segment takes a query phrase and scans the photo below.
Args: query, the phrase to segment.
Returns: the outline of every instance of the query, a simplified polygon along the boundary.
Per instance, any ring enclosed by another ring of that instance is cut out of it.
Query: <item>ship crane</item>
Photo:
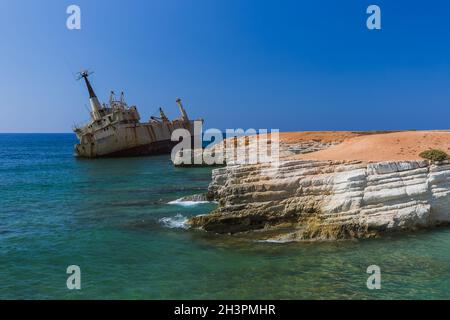
[[[189,120],[189,119],[185,110],[183,106],[180,98],[177,98],[176,101],[177,105],[178,104],[180,112],[182,116],[182,120],[186,122],[190,121]]]
[[[102,107],[90,83],[88,79],[88,77],[94,72],[90,72],[87,70],[83,70],[85,71],[80,72],[77,78],[77,80],[84,79],[89,93],[89,97],[91,108],[91,115],[94,120],[100,120],[101,118],[100,109],[101,111]]]
[[[155,120],[165,122],[169,122],[169,120],[165,114],[162,108],[160,106],[159,110],[160,114],[160,117],[153,116],[149,117],[153,120]]]

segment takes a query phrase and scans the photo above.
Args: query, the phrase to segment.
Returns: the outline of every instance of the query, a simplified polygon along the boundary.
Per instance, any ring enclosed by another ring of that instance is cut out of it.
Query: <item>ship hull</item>
[[[172,149],[177,143],[169,140],[165,140],[163,141],[159,141],[137,146],[121,150],[106,154],[94,156],[94,158],[105,158],[112,157],[110,158],[119,157],[129,157],[148,156],[157,155],[170,154]],[[87,157],[85,156],[79,156],[82,157]]]
[[[194,126],[194,120],[189,122],[169,123],[160,123],[129,125],[121,125],[112,127],[108,130],[102,130],[90,135],[84,135],[79,144],[75,145],[75,152],[78,157],[87,158],[114,157],[120,157],[143,156],[167,154],[171,153],[172,148],[179,142],[171,140],[171,135],[174,130],[179,129],[187,129],[193,138],[194,134],[193,130]]]

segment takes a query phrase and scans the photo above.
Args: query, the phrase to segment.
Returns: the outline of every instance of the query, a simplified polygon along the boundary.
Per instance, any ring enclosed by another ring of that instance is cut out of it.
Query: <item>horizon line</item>
[[[338,130],[334,129],[324,130],[293,130],[279,131],[280,133],[301,132],[395,132],[404,131],[402,132],[409,131],[450,131],[450,128],[446,129],[442,128],[437,128],[433,129],[375,129],[345,130]],[[8,134],[74,134],[75,136],[75,132],[0,132],[1,135]],[[222,129],[221,131],[225,132],[228,129]]]

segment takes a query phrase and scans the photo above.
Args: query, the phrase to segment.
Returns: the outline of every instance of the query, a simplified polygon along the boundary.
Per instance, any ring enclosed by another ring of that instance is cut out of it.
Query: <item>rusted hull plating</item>
[[[93,134],[82,136],[79,144],[75,145],[75,151],[77,156],[86,158],[109,157],[116,157],[137,156],[167,154],[171,152],[172,148],[179,142],[171,140],[171,135],[173,131],[179,128],[188,129],[193,137],[194,121],[185,122],[179,121],[174,122],[158,123],[147,123],[132,125],[122,124],[118,126],[111,125],[105,130],[98,131]]]

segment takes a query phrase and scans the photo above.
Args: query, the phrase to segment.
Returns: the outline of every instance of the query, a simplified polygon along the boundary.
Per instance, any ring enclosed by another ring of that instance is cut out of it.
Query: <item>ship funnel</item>
[[[189,119],[185,110],[183,106],[180,98],[177,98],[176,103],[178,104],[182,118],[183,121],[189,121]]]
[[[101,105],[88,79],[88,77],[93,73],[86,70],[81,72],[80,71],[78,79],[79,81],[82,77],[85,81],[85,83],[88,90],[89,94],[90,103],[92,112],[91,111],[92,119],[97,120],[101,119],[100,111],[99,110],[101,109]]]

